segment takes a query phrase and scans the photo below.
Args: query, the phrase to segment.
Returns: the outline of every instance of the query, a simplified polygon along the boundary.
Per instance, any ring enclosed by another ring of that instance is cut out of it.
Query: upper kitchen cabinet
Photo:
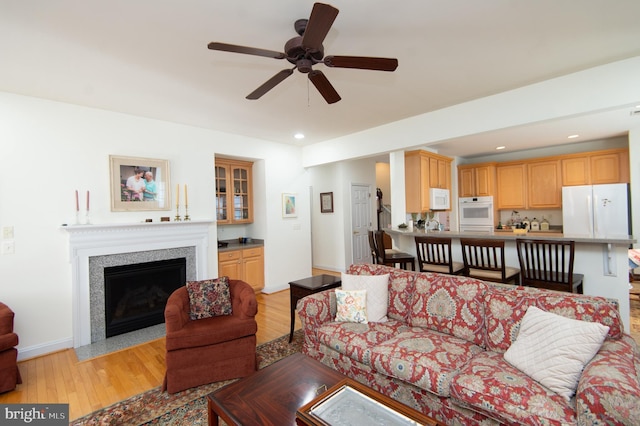
[[[548,160],[544,161],[533,161],[527,163],[527,188],[528,190],[527,207],[533,209],[545,209],[562,208],[562,193],[561,164],[560,160]]]
[[[497,200],[497,209],[523,209],[527,207],[526,198],[527,192],[526,188],[527,178],[527,169],[525,163],[503,163],[496,166]]]
[[[462,165],[458,166],[459,188],[459,197],[491,196],[495,195],[496,176],[496,163],[482,163],[484,164]]]
[[[215,162],[216,218],[218,224],[234,224],[253,223],[252,184],[252,169],[253,163],[249,162],[234,160],[217,158]]]
[[[407,212],[414,213],[420,213],[430,210],[429,193],[429,189],[434,188],[451,189],[451,167],[452,159],[448,157],[425,151],[419,150],[405,153],[405,185],[406,207]]]
[[[569,186],[598,184],[621,183],[628,183],[630,178],[629,173],[629,158],[628,149],[614,149],[576,154],[562,156],[562,186]]]

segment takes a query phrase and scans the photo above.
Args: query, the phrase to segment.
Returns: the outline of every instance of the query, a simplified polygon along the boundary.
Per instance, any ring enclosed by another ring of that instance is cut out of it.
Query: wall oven
[[[494,228],[494,208],[492,196],[485,196],[481,197],[465,197],[459,198],[459,202],[460,232],[492,232]]]

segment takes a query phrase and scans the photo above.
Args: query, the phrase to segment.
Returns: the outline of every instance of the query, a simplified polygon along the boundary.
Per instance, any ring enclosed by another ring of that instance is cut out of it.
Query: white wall
[[[296,147],[165,122],[0,92],[0,227],[14,226],[15,254],[0,255],[0,299],[15,311],[15,331],[19,334],[21,359],[72,345],[71,271],[68,256],[67,234],[61,228],[62,223],[73,223],[75,215],[74,191],[91,191],[91,218],[93,223],[131,223],[150,218],[157,222],[160,216],[174,216],[176,211],[110,212],[109,155],[115,155],[166,159],[170,161],[171,183],[189,184],[189,213],[193,219],[214,219],[214,155],[227,155],[257,160],[254,170],[255,208],[256,223],[249,228],[255,238],[265,238],[266,291],[287,287],[287,282],[311,274],[310,233],[307,172],[301,167],[301,150]],[[283,192],[299,193],[298,218],[282,219],[280,199]],[[208,270],[212,276],[217,275],[217,225],[211,225]]]

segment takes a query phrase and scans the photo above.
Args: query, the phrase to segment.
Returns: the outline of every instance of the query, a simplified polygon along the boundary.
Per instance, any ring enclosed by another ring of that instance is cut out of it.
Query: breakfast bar
[[[459,238],[479,238],[505,241],[505,261],[508,266],[519,267],[515,241],[517,238],[555,240],[571,240],[575,242],[575,255],[574,272],[584,274],[584,294],[608,297],[618,300],[622,318],[626,331],[630,330],[629,285],[629,273],[628,250],[631,244],[637,242],[630,236],[623,238],[598,238],[570,237],[558,232],[530,232],[525,235],[517,235],[511,232],[497,230],[490,233],[444,231],[429,231],[392,228],[384,230],[392,237],[394,248],[416,255],[414,236],[435,236],[448,237],[452,239],[452,255],[454,260],[462,262],[462,253]]]

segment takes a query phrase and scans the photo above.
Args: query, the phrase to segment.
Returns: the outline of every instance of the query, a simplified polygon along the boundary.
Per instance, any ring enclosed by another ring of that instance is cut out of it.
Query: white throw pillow
[[[571,319],[542,310],[534,306],[530,306],[521,321],[520,329],[516,339],[505,353],[503,358],[509,363],[546,387],[563,397],[568,401],[575,393],[583,368],[599,350],[607,335],[610,327],[595,323]]]
[[[388,300],[388,288],[389,274],[368,276],[366,275],[352,275],[341,273],[341,283],[342,289],[347,291],[362,290],[367,290],[367,320],[370,322],[387,322]]]
[[[336,317],[335,321],[340,322],[344,322],[367,323],[366,294],[366,290],[351,291],[335,290],[337,305]]]

